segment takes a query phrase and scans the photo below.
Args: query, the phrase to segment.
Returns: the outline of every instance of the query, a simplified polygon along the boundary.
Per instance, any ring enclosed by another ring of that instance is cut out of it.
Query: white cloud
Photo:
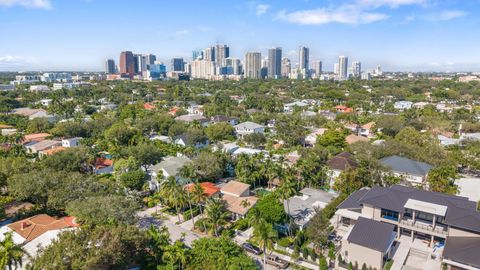
[[[187,29],[183,29],[183,30],[176,31],[174,34],[174,37],[177,38],[181,38],[186,36],[191,32]]]
[[[396,8],[403,5],[422,5],[426,4],[427,0],[357,0],[357,4],[364,6],[366,6],[376,8],[380,7],[385,6],[392,8]]]
[[[293,23],[304,25],[321,25],[331,23],[356,24],[367,24],[387,19],[389,16],[383,13],[367,12],[352,5],[344,5],[334,9],[320,8],[311,10],[295,11],[297,12],[288,13],[284,10],[277,14],[277,19],[279,19]]]
[[[267,13],[267,12],[270,8],[270,6],[266,4],[258,4],[256,7],[256,15],[259,16],[263,15],[263,14]]]
[[[21,6],[29,8],[52,9],[51,8],[52,6],[50,0],[0,0],[0,6],[4,6],[8,7],[15,6]]]
[[[36,59],[32,57],[14,56],[10,55],[6,55],[4,56],[0,56],[0,69],[3,70],[15,70],[19,68],[28,68],[37,61],[36,60]]]
[[[446,10],[448,11],[444,11],[437,15],[432,18],[435,20],[446,21],[454,19],[465,16],[468,14],[464,11],[458,10]]]

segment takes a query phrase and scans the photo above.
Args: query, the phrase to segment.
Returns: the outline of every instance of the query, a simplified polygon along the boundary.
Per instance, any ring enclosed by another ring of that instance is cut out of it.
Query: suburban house
[[[77,147],[80,146],[80,141],[84,138],[80,137],[75,137],[73,138],[67,138],[62,140],[62,147],[69,148],[73,147]]]
[[[367,123],[358,127],[357,130],[358,135],[363,136],[369,138],[373,137],[374,135],[374,130],[375,122],[370,122],[368,123]]]
[[[256,123],[247,121],[234,126],[236,134],[242,137],[249,134],[258,133],[264,133],[264,126],[260,125]]]
[[[413,160],[395,155],[381,159],[380,163],[384,166],[391,169],[395,176],[402,178],[412,185],[422,185],[425,183],[428,173],[433,167],[433,166],[426,163]]]
[[[162,135],[158,134],[152,134],[149,138],[149,140],[154,141],[160,141],[164,143],[171,143],[172,141],[169,136]]]
[[[315,146],[318,137],[323,135],[327,129],[325,128],[318,128],[314,130],[309,134],[305,137],[304,141],[304,145],[307,146],[311,146],[311,147]]]
[[[34,216],[0,227],[0,242],[4,239],[6,233],[12,233],[14,244],[21,245],[28,255],[24,255],[23,262],[25,266],[28,262],[29,256],[34,257],[36,256],[39,249],[49,246],[53,240],[57,238],[59,234],[66,230],[70,230],[78,227],[74,217],[65,217],[57,219],[46,214],[41,214]]]
[[[315,209],[322,209],[332,201],[338,195],[321,190],[310,188],[305,188],[301,190],[299,195],[294,196],[283,202],[285,211],[289,216],[291,216],[294,222],[301,230],[305,228],[310,220],[315,214]]]
[[[195,104],[191,104],[187,109],[188,114],[193,115],[202,115],[203,117],[204,110],[202,105]]]
[[[171,156],[163,159],[160,163],[156,164],[151,167],[151,180],[149,183],[150,189],[154,190],[159,188],[159,184],[158,179],[166,179],[171,176],[175,177],[179,184],[186,184],[188,180],[184,178],[179,175],[180,169],[191,162],[189,158],[181,156],[175,157],[176,156]]]
[[[368,142],[369,140],[369,139],[363,136],[356,135],[354,134],[349,134],[345,139],[345,140],[348,145],[359,142]]]
[[[428,263],[437,264],[439,270],[441,262],[451,269],[479,269],[480,263],[478,254],[480,250],[480,214],[477,210],[477,202],[471,201],[465,197],[444,194],[398,185],[387,187],[363,188],[353,193],[338,206],[332,222],[336,228],[338,234],[352,230],[360,220],[365,219],[392,225],[397,239],[400,243],[398,250],[404,250],[404,254],[400,252],[395,260],[402,265],[402,260],[408,262],[409,251],[415,253],[423,247],[425,253],[424,260]],[[372,227],[371,232],[365,234],[379,233]],[[365,254],[363,250],[359,250],[354,253]],[[349,251],[348,257],[352,256],[352,251]],[[425,269],[434,269],[424,265]],[[465,251],[468,246],[473,248]]]
[[[189,114],[185,115],[182,115],[175,118],[175,120],[188,123],[192,123],[196,121],[198,122],[203,126],[208,126],[209,122],[209,120],[202,115],[200,114]]]
[[[258,198],[250,195],[250,185],[240,182],[231,180],[223,186],[222,186],[220,191],[222,195],[222,199],[225,201],[227,210],[232,213],[232,218],[235,219],[241,218],[245,216],[250,208],[251,208],[257,203]]]
[[[28,143],[24,145],[27,150],[27,152],[35,154],[41,151],[58,147],[62,145],[62,143],[61,141],[53,140],[44,140],[39,142],[33,141]]]
[[[233,126],[237,125],[239,122],[237,118],[224,116],[225,115],[215,115],[217,116],[213,116],[210,118],[210,122],[213,124],[220,123],[224,122],[229,124]]]
[[[359,217],[354,226],[349,230],[344,238],[343,238],[340,252],[346,263],[351,263],[360,267],[364,264],[368,267],[375,269],[383,269],[386,262],[391,256],[392,246],[396,238],[396,234],[394,231],[394,225],[377,221],[370,219]]]
[[[67,148],[60,146],[58,147],[52,148],[44,150],[38,151],[38,156],[41,158],[52,155],[65,150]]]
[[[175,137],[173,140],[174,144],[179,145],[185,147],[194,147],[198,149],[204,148],[205,147],[209,145],[209,140],[205,137],[199,138],[195,141],[185,133]]]
[[[52,135],[48,133],[34,133],[32,134],[28,134],[24,136],[23,144],[24,143],[26,143],[35,141],[37,142],[42,141],[46,139]]]
[[[49,115],[47,111],[43,109],[20,108],[19,108],[12,110],[13,115],[14,114],[21,115],[26,117],[30,120],[32,120],[38,118],[44,118],[48,120],[50,122],[54,122],[56,119],[56,117],[52,115]]]
[[[349,169],[354,169],[358,166],[357,162],[353,159],[351,154],[347,152],[343,152],[339,154],[338,154],[326,162],[329,168],[328,174],[330,178],[330,187],[332,187],[342,172]]]
[[[93,165],[93,170],[95,174],[105,174],[112,173],[114,168],[113,167],[113,160],[105,158],[96,158]]]
[[[305,102],[300,101],[297,101],[293,102],[284,104],[283,109],[284,113],[291,113],[293,112],[295,108],[300,108],[298,109],[304,110],[309,107],[309,104]]]
[[[413,104],[413,102],[409,101],[398,101],[394,103],[394,108],[401,111],[407,110],[412,108]]]
[[[220,188],[215,185],[214,183],[210,182],[201,182],[203,183],[199,183],[200,187],[202,188],[204,192],[203,191],[204,196],[208,198],[220,194]],[[190,183],[184,186],[186,191],[190,192],[194,189],[195,185],[195,183]]]
[[[353,111],[353,109],[349,107],[342,105],[338,105],[336,106],[335,107],[335,111],[338,113],[352,113]]]

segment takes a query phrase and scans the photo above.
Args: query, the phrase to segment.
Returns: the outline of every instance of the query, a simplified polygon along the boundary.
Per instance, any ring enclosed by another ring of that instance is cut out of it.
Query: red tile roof
[[[204,195],[205,195],[208,197],[210,197],[218,193],[220,190],[214,183],[210,182],[201,182],[200,185],[204,191]],[[195,184],[191,183],[185,186],[185,189],[188,191],[192,191],[194,187]]]

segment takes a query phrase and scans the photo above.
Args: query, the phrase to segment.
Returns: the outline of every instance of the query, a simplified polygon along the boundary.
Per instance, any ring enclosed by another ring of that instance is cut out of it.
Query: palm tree
[[[251,213],[249,213],[248,224],[253,227],[254,227],[258,226],[261,222],[265,222],[264,221],[262,214],[262,212],[257,208],[255,207],[250,210]]]
[[[164,252],[162,256],[162,259],[166,261],[171,265],[172,269],[174,269],[174,266],[177,262],[179,266],[179,269],[183,269],[186,265],[189,258],[188,250],[185,247],[184,243],[180,241],[176,241],[173,245],[168,245],[170,246],[165,247]]]
[[[257,243],[260,248],[262,248],[263,252],[263,259],[264,269],[266,269],[266,250],[268,249],[272,250],[273,249],[274,241],[278,236],[277,231],[274,230],[272,225],[263,220],[263,221],[259,222],[254,228],[253,233],[252,240]]]
[[[222,200],[218,198],[212,198],[207,201],[205,208],[205,222],[213,229],[214,235],[218,237],[218,234],[220,226],[222,226],[226,224],[229,217],[229,213],[225,211],[225,206]]]
[[[17,267],[17,265],[22,266],[23,262],[22,263],[22,258],[25,253],[24,249],[21,246],[14,243],[12,233],[6,233],[4,240],[0,242],[0,269],[5,269],[7,266],[9,270],[13,269],[13,267]]]
[[[287,208],[287,218],[289,219],[290,212],[289,203],[290,203],[289,198],[297,194],[297,190],[295,188],[294,183],[290,182],[285,182],[277,189],[282,205],[285,201],[286,202]],[[290,225],[288,227],[289,234],[291,234]]]
[[[179,186],[174,176],[170,176],[163,182],[160,188],[160,196],[164,198],[169,205],[170,206],[175,208],[178,218],[179,222],[181,222],[180,215],[179,216],[180,209],[184,208],[186,204],[186,198],[184,189],[180,185]]]
[[[200,212],[203,216],[203,209],[202,205],[207,200],[207,196],[206,198],[203,187],[198,183],[195,183],[193,188],[190,192],[190,194],[192,202],[198,205],[200,209]],[[202,223],[204,228],[204,231],[206,231],[206,228],[204,223]]]

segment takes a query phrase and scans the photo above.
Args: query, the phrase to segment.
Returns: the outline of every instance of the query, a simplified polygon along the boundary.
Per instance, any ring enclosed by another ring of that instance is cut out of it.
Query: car
[[[287,269],[289,265],[289,262],[285,260],[284,260],[277,256],[272,254],[272,255],[267,256],[266,261],[267,264],[274,266],[278,269]]]
[[[252,253],[256,255],[258,255],[262,254],[262,253],[261,249],[249,243],[243,243],[242,246],[242,248],[248,252]]]

